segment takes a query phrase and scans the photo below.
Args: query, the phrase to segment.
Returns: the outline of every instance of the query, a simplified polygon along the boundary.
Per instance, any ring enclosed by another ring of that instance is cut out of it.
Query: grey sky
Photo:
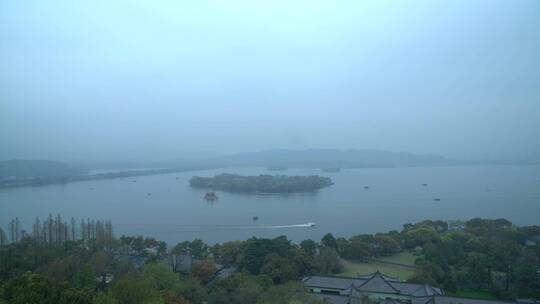
[[[537,157],[540,150],[540,1],[430,1],[142,1],[36,1],[0,0],[0,159],[19,158],[48,158],[62,160],[162,159],[213,155],[273,148],[371,148],[422,153],[441,153],[452,157],[505,159]]]

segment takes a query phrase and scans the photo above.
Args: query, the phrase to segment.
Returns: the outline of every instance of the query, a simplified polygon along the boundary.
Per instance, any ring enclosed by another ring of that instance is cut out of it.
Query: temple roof
[[[379,275],[383,277],[386,281],[398,282],[401,280],[397,277],[395,277],[389,276],[380,272],[377,270],[378,271],[368,274],[362,275],[358,275],[357,278],[362,279],[366,279],[366,280],[370,279],[376,275]]]
[[[350,292],[346,290],[353,289],[355,294],[364,291],[385,293],[407,295],[417,297],[427,297],[435,295],[443,295],[442,289],[425,284],[421,284],[401,282],[397,278],[385,275],[377,271],[373,273],[356,277],[330,276],[312,276],[304,278],[303,283],[308,287],[325,289],[335,289],[340,290],[341,294],[346,294]],[[460,304],[458,303],[441,303],[444,304]]]
[[[396,294],[400,291],[393,286],[388,282],[380,272],[376,272],[365,282],[359,286],[355,286],[358,291],[380,292],[383,293],[392,293]]]
[[[310,276],[303,279],[304,285],[311,287],[319,287],[333,289],[341,289],[343,290],[354,286],[363,284],[366,280],[364,279],[359,279],[352,277],[328,276]]]

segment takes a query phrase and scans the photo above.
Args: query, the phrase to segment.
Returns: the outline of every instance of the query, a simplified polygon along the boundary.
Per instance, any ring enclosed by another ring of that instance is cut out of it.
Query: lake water
[[[252,236],[269,237],[285,235],[296,241],[308,238],[319,240],[327,232],[346,237],[356,234],[382,232],[401,228],[403,224],[428,219],[468,219],[474,217],[496,218],[504,217],[518,224],[540,224],[540,166],[470,166],[462,167],[344,169],[338,173],[323,173],[314,169],[292,169],[282,172],[270,172],[263,168],[232,168],[119,179],[91,181],[39,187],[29,187],[0,190],[0,223],[4,229],[11,218],[19,217],[27,230],[31,231],[31,224],[36,216],[45,217],[50,213],[59,213],[66,217],[112,220],[116,234],[147,235],[172,243],[199,238],[211,243],[237,239],[246,239]],[[234,194],[218,191],[219,200],[209,203],[203,200],[204,190],[190,188],[188,181],[193,175],[210,176],[224,172],[252,175],[263,174],[311,175],[316,174],[332,177],[335,184],[316,193],[287,195],[258,195]],[[299,225],[314,221],[317,225],[311,228]],[[251,219],[255,216],[260,218],[255,222]]]

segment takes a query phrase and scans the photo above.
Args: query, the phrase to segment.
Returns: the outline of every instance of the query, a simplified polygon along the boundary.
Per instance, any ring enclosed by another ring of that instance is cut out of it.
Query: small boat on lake
[[[364,186],[364,189],[369,189],[371,187],[367,186]]]
[[[441,201],[441,199],[439,198],[434,198],[434,201]]]
[[[428,185],[425,183],[423,184],[421,185],[425,187]]]
[[[257,216],[255,216],[252,218],[254,222],[255,221],[256,221],[260,218]]]
[[[306,225],[310,227],[315,227],[316,225],[316,223],[312,222],[308,222]]]
[[[210,201],[217,200],[218,198],[218,197],[215,192],[208,192],[204,195],[204,199]]]

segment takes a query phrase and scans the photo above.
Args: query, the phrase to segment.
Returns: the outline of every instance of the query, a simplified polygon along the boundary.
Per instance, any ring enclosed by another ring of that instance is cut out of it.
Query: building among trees
[[[402,282],[397,278],[386,275],[378,272],[354,277],[330,276],[310,276],[303,279],[303,283],[307,290],[315,299],[323,301],[324,303],[339,304],[367,304],[371,303],[394,304],[500,304],[505,302],[462,298],[447,296],[444,291],[440,288],[425,284],[421,284]]]

